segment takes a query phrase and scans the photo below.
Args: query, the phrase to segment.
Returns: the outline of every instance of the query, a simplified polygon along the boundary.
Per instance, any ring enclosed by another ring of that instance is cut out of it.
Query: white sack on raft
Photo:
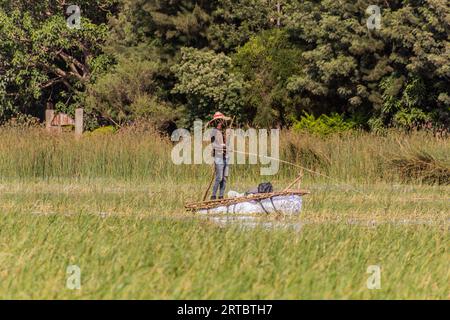
[[[302,196],[298,195],[282,195],[269,198],[253,200],[226,205],[222,205],[214,208],[196,210],[197,214],[268,214],[277,213],[287,215],[295,215],[300,213],[302,206]]]

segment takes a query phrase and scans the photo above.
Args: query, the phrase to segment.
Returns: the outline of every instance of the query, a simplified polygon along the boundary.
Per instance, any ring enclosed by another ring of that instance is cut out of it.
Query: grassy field
[[[189,298],[194,299],[315,299],[346,298],[379,299],[450,299],[449,239],[449,219],[450,189],[447,178],[450,149],[449,142],[420,135],[404,136],[400,134],[378,137],[363,134],[325,139],[289,134],[283,136],[282,153],[284,158],[328,175],[330,179],[307,175],[302,185],[313,193],[304,197],[304,208],[300,216],[292,218],[274,217],[257,218],[255,227],[237,223],[219,224],[214,220],[200,218],[182,210],[186,201],[199,200],[209,178],[210,168],[204,165],[189,168],[173,165],[170,160],[170,142],[154,137],[127,133],[114,136],[90,136],[74,142],[70,137],[50,137],[39,131],[14,132],[2,131],[0,138],[0,298],[123,299]],[[257,175],[258,169],[240,165],[234,169],[230,185],[237,190],[245,190],[264,178]],[[269,178],[278,189],[287,185],[297,170],[284,165],[277,176]],[[66,273],[68,265],[77,265],[81,271],[81,290],[70,290],[66,285],[70,274]],[[368,290],[366,282],[371,275],[366,271],[371,264],[381,267],[381,289]]]

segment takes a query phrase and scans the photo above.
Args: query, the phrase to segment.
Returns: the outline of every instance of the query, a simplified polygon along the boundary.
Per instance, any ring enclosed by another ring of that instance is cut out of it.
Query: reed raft
[[[199,202],[187,203],[185,206],[186,209],[190,211],[194,211],[211,209],[222,206],[228,206],[243,202],[258,200],[262,200],[278,196],[298,195],[302,196],[311,192],[304,190],[285,190],[283,191],[268,193],[264,193],[250,194],[246,196],[233,198],[228,198],[212,200]]]

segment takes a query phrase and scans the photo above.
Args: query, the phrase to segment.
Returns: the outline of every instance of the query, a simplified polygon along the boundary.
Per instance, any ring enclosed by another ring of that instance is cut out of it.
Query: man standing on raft
[[[231,120],[231,118],[224,115],[220,112],[216,112],[213,117],[213,119],[208,123],[214,126],[211,133],[211,141],[213,149],[212,154],[214,159],[215,173],[215,178],[212,193],[211,200],[216,199],[216,195],[219,188],[219,199],[223,199],[225,191],[226,185],[226,181],[229,174],[229,151],[227,148],[226,122]]]

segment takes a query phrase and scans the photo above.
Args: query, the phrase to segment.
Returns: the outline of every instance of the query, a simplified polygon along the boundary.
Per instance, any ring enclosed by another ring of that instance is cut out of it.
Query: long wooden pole
[[[215,177],[215,166],[213,162],[212,169],[212,176],[208,186],[203,196],[202,201],[205,201],[209,192],[210,189]]]
[[[295,183],[300,182],[303,177],[303,170],[302,170],[296,179],[283,190],[284,192],[288,191],[291,187],[295,185]]]

